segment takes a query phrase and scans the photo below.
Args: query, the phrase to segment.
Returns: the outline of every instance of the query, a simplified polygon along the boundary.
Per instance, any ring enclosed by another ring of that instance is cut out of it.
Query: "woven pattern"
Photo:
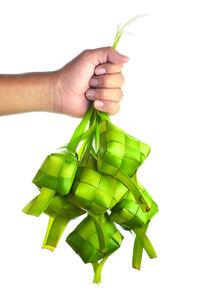
[[[97,261],[112,253],[117,250],[120,246],[123,239],[123,237],[116,227],[109,219],[107,214],[105,213],[103,223],[103,229],[105,233],[107,248],[107,250],[104,254],[100,251],[98,238],[96,230],[94,223],[90,217],[88,216],[76,227],[74,231],[69,234],[66,240],[67,242],[72,248],[81,258],[85,263],[92,263]]]
[[[129,230],[139,227],[141,227],[153,218],[154,215],[158,212],[158,208],[156,203],[155,203],[151,197],[147,192],[136,179],[135,177],[134,179],[137,184],[140,192],[140,195],[136,194],[135,195],[129,191],[126,194],[122,199],[119,204],[116,205],[112,210],[110,215],[110,219],[115,222],[122,226],[124,229]],[[148,203],[148,210],[146,209],[146,205],[142,205],[145,203]]]
[[[49,216],[53,217],[58,216],[69,219],[73,219],[86,213],[85,212],[85,211],[71,203],[73,196],[69,194],[66,196],[62,196],[58,195],[53,198],[48,207],[48,208],[43,212]],[[68,200],[70,199],[71,201]]]
[[[68,151],[69,152],[63,153],[54,153],[48,156],[47,157],[38,171],[36,175],[33,180],[33,183],[40,188],[44,187],[49,188],[54,190],[61,195],[65,195],[68,194],[71,188],[76,172],[78,166],[77,157]]]
[[[123,184],[113,177],[105,174],[99,173],[96,169],[96,161],[94,157],[90,154],[85,156],[79,166],[75,177],[75,181],[72,187],[72,192],[75,196],[73,203],[81,207],[90,211],[96,215],[99,215],[106,212],[109,209],[116,205],[125,194],[127,192],[127,188]]]
[[[119,169],[125,173],[129,176],[132,176],[136,171],[148,155],[150,151],[150,146],[132,137],[119,128],[115,126],[107,120],[105,120],[100,123],[99,128],[99,149],[97,159],[97,167],[98,171],[115,176],[115,175]]]

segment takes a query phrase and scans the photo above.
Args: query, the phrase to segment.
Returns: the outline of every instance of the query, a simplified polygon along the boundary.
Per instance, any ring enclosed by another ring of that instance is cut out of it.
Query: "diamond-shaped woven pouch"
[[[109,174],[115,176],[118,170],[120,170],[125,173],[129,176],[132,176],[136,171],[148,155],[150,151],[150,146],[134,138],[127,134],[121,129],[117,127],[107,120],[103,120],[99,126],[99,149],[97,157],[97,167],[98,171]]]
[[[115,225],[109,220],[107,212],[103,220],[103,230],[104,230],[107,247],[106,252],[102,253],[100,249],[99,244],[96,228],[92,219],[88,216],[76,227],[74,231],[69,234],[66,241],[72,248],[81,258],[85,263],[92,263],[97,261],[109,255],[115,251],[120,247],[123,237],[121,233],[117,229]]]
[[[96,159],[90,154],[86,153],[81,162],[78,168],[72,188],[72,192],[75,196],[73,200],[73,203],[78,206],[92,212],[93,214],[98,215],[105,213],[109,209],[116,205],[125,194],[127,192],[127,188],[123,184],[113,177],[106,174],[103,174],[97,171],[96,164]]]
[[[137,195],[139,194],[133,194],[132,192],[128,191],[119,203],[111,210],[110,219],[120,225],[126,230],[130,230],[134,228],[141,227],[153,218],[154,215],[158,212],[158,208],[156,203],[155,203],[151,197],[138,181],[136,178],[133,178],[138,187],[140,192],[140,196]],[[148,211],[146,208],[146,202],[148,205]]]
[[[77,157],[76,154],[71,152],[68,150],[62,153],[55,153],[48,155],[32,181],[34,184],[40,188],[45,187],[54,190],[61,195],[65,195],[69,193],[75,176],[78,165]]]

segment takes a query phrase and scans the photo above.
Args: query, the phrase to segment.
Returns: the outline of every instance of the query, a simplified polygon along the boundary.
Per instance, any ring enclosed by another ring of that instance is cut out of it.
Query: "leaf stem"
[[[134,244],[133,248],[132,263],[132,267],[137,269],[140,270],[141,266],[143,250],[144,249],[143,246],[140,241],[138,237],[136,235]],[[148,229],[149,222],[147,222],[142,228],[145,234],[147,231],[147,227]]]
[[[93,221],[95,225],[98,237],[100,250],[103,253],[105,253],[107,249],[106,240],[105,241],[105,236],[103,228],[103,215],[97,216],[95,216],[92,212],[88,212],[89,215]]]
[[[96,262],[92,263],[93,268],[94,270],[94,274],[93,283],[95,283],[99,284],[101,281],[101,274],[103,266],[109,256],[107,256],[103,258],[100,263]]]

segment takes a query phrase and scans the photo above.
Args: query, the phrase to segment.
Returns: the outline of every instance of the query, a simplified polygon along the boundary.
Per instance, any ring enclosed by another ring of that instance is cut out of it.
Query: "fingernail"
[[[90,81],[90,85],[95,87],[96,86],[98,85],[98,79],[96,79],[92,78]]]
[[[103,107],[104,106],[104,102],[102,101],[97,100],[96,102],[95,100],[95,106],[99,107]]]
[[[103,68],[98,68],[100,69],[96,69],[95,72],[96,75],[101,75],[106,73],[106,70]]]
[[[95,97],[96,93],[94,90],[88,90],[86,93],[87,98],[92,99]]]

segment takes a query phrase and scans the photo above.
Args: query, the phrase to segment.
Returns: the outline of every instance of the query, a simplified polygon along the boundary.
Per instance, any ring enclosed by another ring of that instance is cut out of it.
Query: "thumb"
[[[90,61],[96,65],[97,65],[108,62],[115,64],[121,64],[125,63],[129,61],[129,57],[126,56],[121,54],[113,48],[111,47],[102,47],[104,48],[99,48],[85,51],[88,52],[88,56],[90,57]]]

